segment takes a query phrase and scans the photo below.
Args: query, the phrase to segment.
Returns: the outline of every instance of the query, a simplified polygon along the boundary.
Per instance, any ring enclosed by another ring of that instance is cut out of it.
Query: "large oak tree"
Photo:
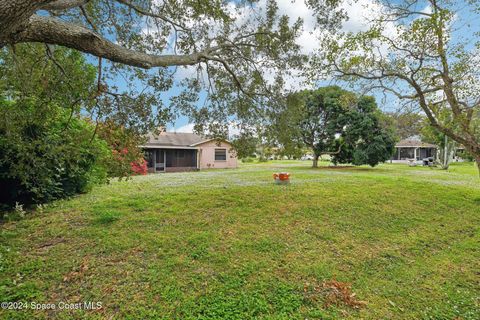
[[[51,45],[65,46],[98,57],[98,82],[96,100],[98,107],[92,117],[113,120],[130,126],[137,125],[144,131],[156,124],[170,121],[179,113],[184,113],[200,123],[213,125],[212,129],[221,131],[218,124],[227,121],[232,115],[247,122],[258,119],[265,100],[279,96],[284,84],[283,80],[293,69],[302,68],[304,60],[300,54],[296,39],[301,30],[302,20],[290,21],[287,16],[280,15],[275,0],[260,1],[174,0],[0,0],[0,48],[14,48],[15,44],[38,42],[46,44],[46,54],[55,49]],[[339,11],[333,10],[338,0],[311,1],[319,15],[319,23],[326,28],[338,26]],[[175,86],[181,88],[182,92],[173,97],[166,93]],[[191,69],[177,69],[187,66]]]

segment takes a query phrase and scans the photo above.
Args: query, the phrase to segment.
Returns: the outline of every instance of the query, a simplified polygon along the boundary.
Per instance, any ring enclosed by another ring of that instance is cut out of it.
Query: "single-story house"
[[[426,158],[433,158],[435,161],[437,158],[437,153],[438,147],[433,144],[423,142],[417,139],[404,139],[395,144],[395,152],[391,159],[391,162],[408,162],[409,160],[420,161]]]
[[[148,172],[167,172],[190,171],[209,168],[237,168],[237,158],[236,153],[233,149],[231,143],[225,140],[220,141],[216,139],[211,139],[192,133],[161,132],[160,134],[148,134],[146,143],[140,147],[144,150],[145,156],[147,162]]]

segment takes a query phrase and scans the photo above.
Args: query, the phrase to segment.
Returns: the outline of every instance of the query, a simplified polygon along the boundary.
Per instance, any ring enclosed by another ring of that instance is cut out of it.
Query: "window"
[[[226,149],[215,149],[215,161],[226,161]]]
[[[433,149],[429,148],[424,150],[426,150],[426,158],[430,157],[434,157]]]
[[[404,148],[400,148],[400,158],[401,160],[412,159],[414,158],[414,150],[415,148],[406,147]]]
[[[146,150],[144,152],[144,159],[145,157],[148,163],[148,167],[153,167],[153,153],[156,151]]]

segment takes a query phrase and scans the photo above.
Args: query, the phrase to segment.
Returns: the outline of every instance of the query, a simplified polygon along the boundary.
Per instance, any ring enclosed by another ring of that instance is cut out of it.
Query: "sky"
[[[318,49],[318,31],[315,30],[315,18],[313,13],[307,6],[303,0],[277,0],[280,15],[285,15],[289,16],[291,22],[296,21],[300,17],[303,21],[303,31],[297,41],[300,46],[303,53],[311,53]],[[347,31],[363,30],[367,29],[366,18],[378,9],[370,0],[360,0],[356,2],[345,0],[343,6],[349,13],[349,20],[344,24],[343,29]],[[190,123],[186,117],[179,117],[174,124],[167,125],[167,131],[186,132],[192,132],[194,123]],[[178,73],[179,78],[180,77],[194,73],[192,69],[185,69],[181,68]],[[287,85],[287,87],[297,89],[294,78]],[[260,0],[256,6],[265,7],[266,0]],[[174,95],[178,89],[172,89],[166,96]],[[231,135],[236,133],[234,128],[230,128]],[[325,85],[329,84],[329,81],[325,81]]]
[[[303,31],[296,42],[301,46],[302,53],[312,53],[319,48],[318,34],[319,30],[315,28],[315,18],[314,14],[307,6],[304,0],[277,0],[280,15],[289,15],[290,21],[294,22],[299,18],[303,19]],[[367,30],[369,26],[368,22],[371,17],[379,15],[381,9],[380,5],[370,0],[359,0],[355,1],[349,0],[344,0],[340,7],[347,12],[349,18],[343,25],[342,29],[345,31],[357,32]],[[167,131],[186,132],[192,132],[193,128],[193,124],[188,122],[187,117],[180,117],[175,123],[168,126]],[[298,88],[296,79],[291,79],[290,83],[287,83],[287,87],[294,89]],[[332,84],[332,80],[328,79],[318,84],[322,86]],[[260,6],[265,6],[266,0],[260,0],[257,5]],[[230,134],[235,134],[235,128],[230,128]],[[188,71],[182,71],[180,75],[188,74]],[[377,100],[383,98],[379,96]]]
[[[291,21],[293,22],[300,18],[304,21],[303,31],[297,41],[300,46],[303,53],[311,53],[319,48],[318,34],[319,30],[315,28],[315,18],[313,13],[307,6],[303,0],[277,0],[279,10],[279,14],[289,16]],[[348,15],[348,20],[343,24],[342,31],[353,32],[366,31],[369,27],[369,20],[379,16],[382,10],[382,5],[378,2],[370,0],[343,0],[341,6]],[[476,21],[477,16],[465,11],[461,6],[461,1],[459,1],[459,7],[462,17],[461,21],[464,25],[459,25],[456,34],[453,36],[459,38],[472,36],[463,32],[467,24],[475,24],[479,26],[480,22]],[[385,111],[395,111],[398,107],[398,102],[395,97],[373,92],[380,107]],[[167,126],[167,131],[186,132],[192,132],[193,126],[186,117],[179,117],[176,122]],[[175,77],[179,79],[194,73],[194,68],[179,68]],[[163,99],[167,103],[169,98],[177,94],[181,90],[174,88],[163,94]],[[299,84],[295,78],[286,84],[291,89],[297,89]],[[419,11],[429,11],[430,7],[421,4],[415,9]],[[327,79],[318,84],[321,86],[333,84],[334,79]],[[266,0],[258,0],[257,7],[265,7]],[[387,32],[395,32],[395,27],[393,23]],[[230,132],[231,135],[236,132]]]

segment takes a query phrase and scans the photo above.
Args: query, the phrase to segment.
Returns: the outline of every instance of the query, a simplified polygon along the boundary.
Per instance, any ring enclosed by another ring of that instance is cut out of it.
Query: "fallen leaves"
[[[82,277],[85,272],[89,269],[88,263],[88,259],[84,258],[82,261],[81,265],[76,269],[70,272],[66,275],[63,277],[63,281],[66,282]]]
[[[323,300],[326,307],[333,305],[338,306],[344,305],[355,309],[359,309],[366,306],[366,302],[358,299],[355,293],[352,293],[351,284],[334,280],[329,280],[321,283],[313,282],[315,283],[305,283],[303,289],[305,298],[312,301]]]

